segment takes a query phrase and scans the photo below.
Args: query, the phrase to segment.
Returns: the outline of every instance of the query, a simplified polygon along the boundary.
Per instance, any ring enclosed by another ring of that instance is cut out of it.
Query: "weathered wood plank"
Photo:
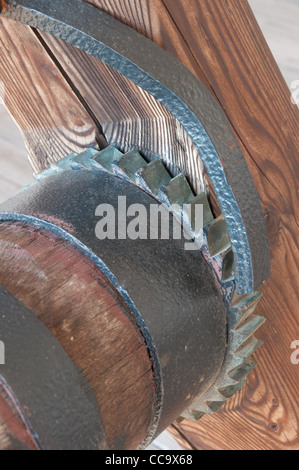
[[[82,151],[82,148],[97,144],[96,139],[98,130],[94,122],[63,77],[30,28],[24,25],[0,18],[0,81],[4,86],[5,105],[21,129],[29,154],[30,161],[35,172],[41,171],[54,162],[74,151]]]

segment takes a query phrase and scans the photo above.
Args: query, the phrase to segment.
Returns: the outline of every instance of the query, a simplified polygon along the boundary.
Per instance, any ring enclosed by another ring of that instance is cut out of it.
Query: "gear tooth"
[[[240,357],[235,354],[232,354],[232,357],[230,361],[229,367],[232,368],[229,370],[233,370],[241,366],[244,362],[244,358]]]
[[[223,379],[222,387],[220,388],[224,388],[236,385],[237,382],[239,382],[239,380],[236,380],[228,375],[224,378]],[[237,366],[239,367],[245,362],[242,359],[238,364],[241,364]]]
[[[196,422],[203,418],[206,414],[206,413],[194,410],[193,409],[193,413],[192,414],[194,418],[195,422]]]
[[[222,408],[225,403],[226,400],[222,401],[207,401],[207,406],[209,407],[210,413],[210,414],[214,413],[218,411]]]
[[[224,282],[228,281],[233,280],[235,276],[235,272],[234,255],[233,251],[230,248],[225,254],[223,260],[223,266],[222,279]]]
[[[220,393],[227,399],[231,398],[232,397],[243,388],[246,384],[246,380],[242,380],[242,381],[232,386],[227,387],[223,388],[220,389]]]
[[[197,422],[204,417],[207,413],[195,410],[193,410],[191,411],[192,415],[191,413],[192,418],[191,420],[195,422]]]
[[[209,401],[212,402],[222,402],[226,401],[226,396],[222,394],[220,390],[216,390],[216,388],[214,391],[210,393],[209,397]],[[229,385],[230,386],[234,386],[236,385],[235,381],[233,384]],[[227,386],[228,388],[228,385]]]
[[[55,163],[48,169],[39,174],[35,175],[35,180],[39,181],[49,176],[54,175],[52,174],[60,171],[72,169],[72,164],[73,158],[77,156],[79,154],[73,153]]]
[[[255,308],[260,301],[264,293],[260,292],[252,292],[254,293],[243,295],[236,295],[234,296],[232,301],[231,306],[235,308],[247,309],[251,308]]]
[[[156,159],[142,169],[140,173],[141,176],[147,185],[154,195],[158,195],[161,188],[168,185],[171,179],[169,174],[163,164],[159,159]]]
[[[263,341],[259,340],[254,337],[252,337],[246,341],[235,351],[235,355],[239,357],[244,359],[248,359],[254,352],[256,352],[259,347],[263,345]]]
[[[211,224],[207,235],[209,250],[211,257],[214,257],[228,250],[231,246],[229,234],[226,222],[224,217],[222,215]]]
[[[114,171],[113,170],[113,165],[114,163],[119,161],[119,159],[124,155],[120,151],[113,146],[110,146],[94,155],[93,158],[94,161],[110,172]]]
[[[192,416],[189,412],[189,411],[186,410],[184,413],[182,413],[180,417],[175,420],[175,422],[180,423],[185,419],[192,421]]]
[[[201,412],[194,410],[188,409],[190,410],[186,410],[176,421],[179,423],[186,419],[193,422],[197,422],[200,419],[206,414],[205,412]]]
[[[238,322],[235,328],[237,329],[240,327],[251,317],[255,310],[263,295],[261,292],[256,292],[254,293],[246,296],[242,296],[242,298],[237,299],[237,304],[236,302],[236,298],[234,301],[233,299],[232,307],[238,309],[242,310],[241,311]]]
[[[194,199],[194,195],[188,182],[184,174],[180,174],[172,179],[166,189],[166,193],[169,201],[171,205],[175,205],[182,206],[189,203]]]
[[[245,378],[254,370],[257,365],[257,363],[251,359],[249,358],[241,364],[241,365],[234,369],[229,372],[229,376],[234,380],[238,382],[239,382]]]
[[[253,315],[245,322],[239,323],[238,327],[236,328],[236,332],[241,335],[247,339],[251,337],[254,333],[255,334],[258,329],[264,324],[266,320],[264,317]]]
[[[185,412],[181,415],[181,418],[196,422],[203,418],[206,415],[210,415],[216,412],[222,408],[225,403],[226,400],[216,401],[211,401],[204,402],[200,408],[201,409],[190,409]]]
[[[120,169],[133,181],[136,181],[136,175],[139,171],[147,166],[147,164],[146,160],[142,157],[138,151],[133,150],[133,151],[127,153],[120,157],[117,164]]]
[[[79,154],[75,153],[73,153],[55,163],[55,165],[53,165],[54,168],[58,170],[67,170],[71,168],[71,163],[74,157],[75,157]]]
[[[73,162],[86,169],[91,169],[92,165],[92,160],[95,156],[99,154],[99,150],[97,150],[93,148],[88,148],[83,152],[79,154],[73,156],[70,160],[71,164]]]
[[[197,403],[196,402],[192,404],[190,409],[187,411],[190,413],[195,414],[193,413],[204,414],[212,414],[212,412],[206,401],[202,401]]]
[[[205,226],[209,225],[214,221],[214,217],[212,213],[211,209],[206,193],[201,193],[201,194],[193,198],[190,202],[188,206],[188,211],[191,224],[193,230],[195,234],[198,234]],[[196,207],[198,206],[202,206],[203,211],[197,214]]]
[[[185,418],[182,414],[181,416],[176,419],[175,419],[173,424],[180,424],[186,419],[187,419],[189,418]]]
[[[35,177],[36,181],[40,181],[49,176],[54,175],[52,174],[57,172],[57,170],[56,169],[51,167],[51,168],[48,169],[39,174],[36,174]]]

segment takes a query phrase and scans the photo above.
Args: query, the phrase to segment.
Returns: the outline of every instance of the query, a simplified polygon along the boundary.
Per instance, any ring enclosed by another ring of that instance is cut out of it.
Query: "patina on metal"
[[[270,269],[270,259],[267,232],[257,192],[240,147],[237,142],[229,122],[216,101],[202,84],[178,61],[144,37],[103,12],[79,0],[54,0],[50,2],[46,0],[28,0],[20,1],[10,0],[2,13],[6,17],[25,23],[60,38],[101,60],[122,74],[152,95],[164,105],[182,125],[192,140],[200,155],[215,191],[225,218],[233,252],[236,290],[239,295],[253,292],[268,278]],[[219,132],[223,138],[218,140]]]

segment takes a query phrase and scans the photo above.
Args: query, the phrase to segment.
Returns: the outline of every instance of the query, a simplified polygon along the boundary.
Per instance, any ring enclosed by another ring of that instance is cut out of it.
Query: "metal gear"
[[[223,111],[215,99],[198,79],[175,58],[143,36],[102,11],[80,0],[51,0],[7,0],[0,15],[24,23],[63,40],[100,60],[137,85],[164,106],[182,126],[192,141],[204,166],[215,192],[229,231],[235,266],[235,286],[238,294],[247,294],[257,290],[270,275],[270,254],[266,227],[257,192],[242,151],[237,141],[231,126]],[[186,154],[185,161],[181,162],[182,170],[187,172],[190,180],[194,179],[193,167],[198,165],[198,161],[194,161],[190,155]],[[126,151],[129,150],[120,137],[109,142]],[[171,155],[158,155],[164,162],[174,163]],[[224,264],[230,265],[231,253]],[[221,219],[215,229],[224,224]]]
[[[178,420],[186,418],[192,421],[196,421],[206,414],[211,414],[219,410],[227,400],[237,393],[246,383],[246,376],[258,365],[249,357],[263,344],[253,336],[265,321],[264,317],[254,315],[254,311],[262,296],[262,292],[257,292],[247,295],[235,295],[233,283],[234,277],[234,257],[230,245],[229,234],[225,219],[222,215],[215,220],[206,192],[195,196],[183,172],[173,178],[159,159],[148,162],[135,150],[125,154],[111,146],[101,151],[91,148],[80,154],[72,154],[58,162],[49,169],[36,176],[37,181],[41,180],[54,173],[72,169],[76,170],[83,169],[90,171],[101,171],[108,172],[133,184],[153,197],[168,208],[175,215],[180,222],[184,216],[184,228],[188,230],[190,238],[201,252],[217,277],[227,310],[228,334],[227,353],[221,372],[213,386],[202,396],[198,397],[193,404]],[[203,205],[203,227],[199,230],[194,230],[201,225],[195,220],[194,209],[196,205]]]

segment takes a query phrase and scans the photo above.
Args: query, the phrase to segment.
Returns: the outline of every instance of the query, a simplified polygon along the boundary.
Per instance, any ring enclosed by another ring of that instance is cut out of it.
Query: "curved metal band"
[[[270,267],[270,258],[267,232],[257,192],[245,160],[228,120],[214,98],[195,76],[178,61],[146,38],[107,14],[79,0],[51,0],[28,0],[20,1],[10,0],[2,15],[17,20],[51,34],[92,55],[112,67],[152,95],[167,108],[182,125],[192,140],[200,155],[215,191],[228,226],[236,267],[236,290],[238,294],[247,294],[258,288],[269,277]],[[217,137],[220,131],[223,137],[220,141]]]

